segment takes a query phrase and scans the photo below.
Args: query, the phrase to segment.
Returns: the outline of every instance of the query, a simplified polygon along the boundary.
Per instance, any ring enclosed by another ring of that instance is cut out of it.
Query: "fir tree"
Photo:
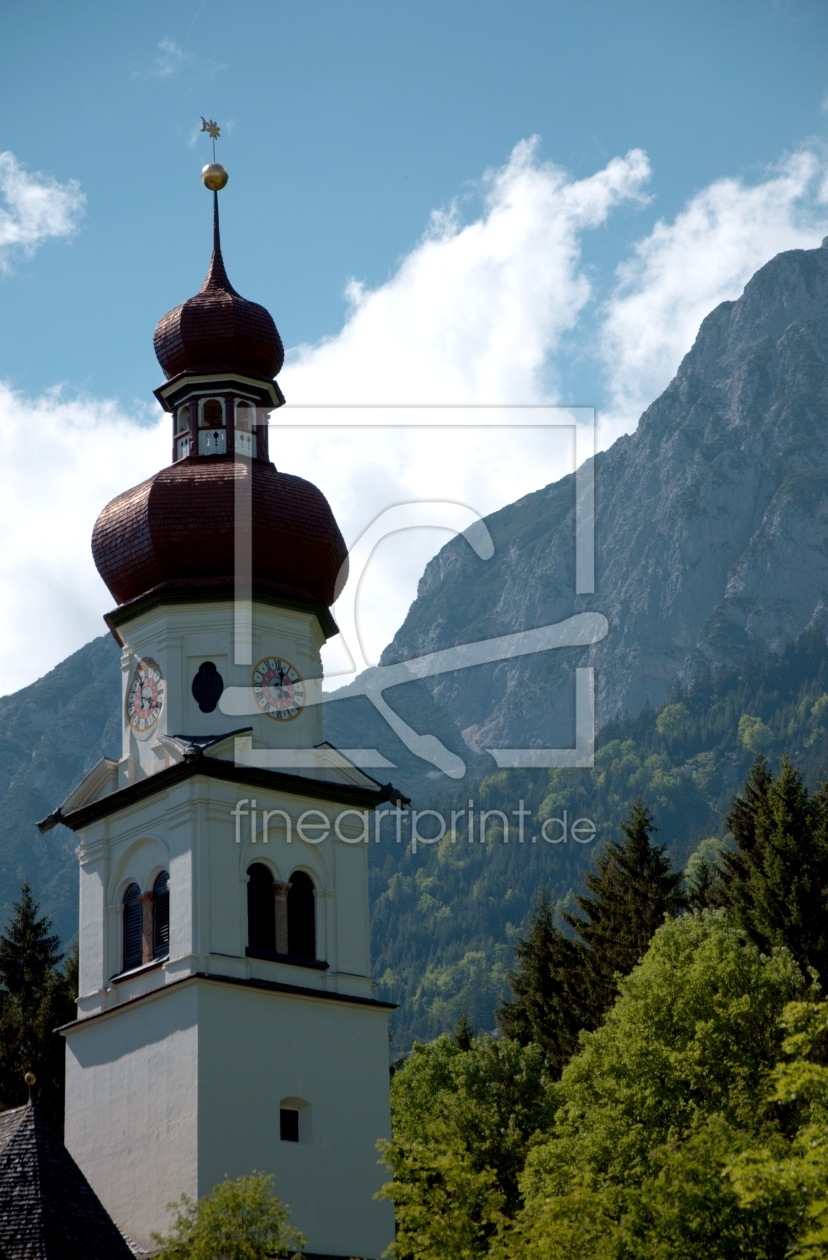
[[[543,888],[531,916],[528,932],[515,946],[518,967],[508,975],[514,1000],[502,1003],[495,1016],[505,1036],[523,1045],[534,1043],[540,1048],[548,1068],[557,1077],[577,1046],[579,1029],[583,1026],[580,987],[582,967],[582,950],[558,929],[555,923],[555,909]]]
[[[468,1051],[471,1047],[474,1041],[476,1034],[476,1030],[469,1019],[465,1006],[463,1006],[461,1013],[452,1035],[452,1040],[457,1048],[462,1051]]]
[[[666,915],[674,915],[685,908],[681,873],[674,871],[664,845],[652,844],[651,837],[657,830],[650,813],[640,797],[632,804],[628,821],[621,824],[623,840],[610,842],[597,859],[595,871],[584,876],[591,896],[576,896],[580,916],[564,915],[565,920],[578,934],[584,946],[582,998],[585,1026],[596,1026],[617,994],[616,976],[629,974],[644,954],[655,932],[661,925]]]
[[[65,971],[60,970],[59,938],[48,931],[51,925],[49,917],[38,918],[38,908],[27,882],[21,887],[21,901],[14,905],[14,915],[4,934],[0,936],[0,1106],[1,1110],[26,1102],[27,1088],[23,1079],[27,1071],[33,1071],[37,1079],[36,1096],[41,1109],[58,1132],[63,1132],[64,1050],[62,1037],[53,1030],[76,1015],[77,971],[76,957],[69,960]]]
[[[736,851],[725,855],[723,878],[727,900],[734,918],[765,951],[775,946],[787,946],[805,972],[815,968],[824,982],[828,976],[828,922],[825,905],[828,894],[828,790],[825,785],[810,797],[799,773],[785,755],[775,778],[761,755],[753,762],[742,796],[735,798],[726,821],[737,845]]]

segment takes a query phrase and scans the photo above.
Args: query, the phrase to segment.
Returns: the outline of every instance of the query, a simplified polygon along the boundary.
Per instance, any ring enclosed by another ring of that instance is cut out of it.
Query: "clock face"
[[[142,658],[138,663],[130,685],[127,697],[127,714],[130,725],[137,731],[144,732],[153,726],[159,718],[163,705],[165,684],[160,668],[152,658]]]
[[[287,661],[277,657],[266,657],[257,664],[252,674],[252,684],[256,701],[264,713],[277,720],[291,720],[299,714],[305,702],[305,693],[304,682],[294,667]]]

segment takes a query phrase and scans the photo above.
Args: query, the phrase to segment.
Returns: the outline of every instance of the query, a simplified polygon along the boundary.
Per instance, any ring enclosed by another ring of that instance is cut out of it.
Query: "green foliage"
[[[623,840],[610,842],[598,856],[594,872],[587,872],[585,878],[591,896],[576,896],[580,916],[565,915],[566,922],[577,932],[586,947],[582,953],[581,1004],[586,1024],[595,1026],[617,994],[617,976],[629,973],[646,951],[655,932],[666,916],[684,909],[681,872],[674,872],[664,846],[651,844],[651,836],[657,829],[642,799],[638,798],[632,805],[629,819],[621,824]]]
[[[510,943],[525,934],[541,886],[555,902],[566,903],[583,890],[582,870],[628,815],[634,800],[641,795],[655,816],[675,868],[683,867],[703,838],[724,835],[723,819],[731,799],[749,772],[754,755],[739,738],[739,721],[746,715],[758,718],[773,735],[765,754],[775,769],[786,749],[811,792],[825,775],[828,755],[828,645],[817,626],[779,653],[745,660],[741,667],[704,675],[687,688],[676,687],[661,714],[647,707],[636,717],[611,721],[598,734],[594,768],[481,773],[473,767],[462,785],[425,784],[417,806],[441,809],[447,820],[473,797],[477,809],[502,809],[509,817],[522,798],[533,816],[523,845],[496,839],[493,830],[486,845],[469,844],[462,818],[444,842],[411,855],[404,826],[399,846],[389,824],[382,843],[370,847],[373,953],[383,996],[402,1004],[394,1020],[395,1044],[401,1054],[412,1044],[453,1028],[464,1004],[475,1027],[492,1030],[497,1003],[507,994],[506,976],[512,962]],[[564,816],[571,822],[580,817],[593,818],[599,830],[594,845],[546,844],[538,832],[544,819]],[[700,890],[694,905],[719,904],[718,889]]]
[[[773,731],[759,717],[745,714],[739,719],[738,732],[739,740],[744,747],[753,753],[765,753],[770,749],[773,743]]]
[[[535,1254],[550,1258],[584,1254],[636,1257],[782,1257],[790,1241],[790,1229],[767,1212],[745,1213],[732,1186],[720,1174],[726,1161],[744,1151],[752,1135],[777,1135],[779,1127],[763,1113],[762,1100],[767,1066],[776,1060],[781,1039],[778,1020],[786,1002],[804,993],[805,983],[793,958],[783,949],[766,956],[718,910],[670,920],[658,930],[642,963],[620,983],[620,995],[601,1028],[582,1037],[582,1048],[565,1069],[557,1089],[559,1108],[549,1137],[531,1148],[521,1182],[526,1204],[515,1227],[502,1230],[500,1246],[508,1257],[531,1255],[526,1238],[549,1239]],[[597,1237],[579,1235],[585,1212]]]
[[[726,895],[736,919],[763,948],[784,945],[790,950],[805,972],[812,967],[823,977],[828,976],[828,919],[825,912],[828,893],[828,793],[823,787],[810,796],[800,774],[785,755],[778,775],[774,776],[763,758],[758,757],[752,766],[742,796],[736,797],[726,820],[736,842],[736,850],[724,855],[724,882]]]
[[[665,739],[676,739],[686,732],[690,724],[690,713],[684,702],[666,705],[659,714],[656,720],[656,732]]]
[[[497,1188],[494,1170],[477,1166],[451,1126],[435,1119],[427,1139],[402,1137],[378,1144],[385,1161],[395,1170],[394,1180],[384,1186],[379,1196],[394,1200],[397,1226],[396,1240],[386,1253],[398,1260],[467,1260],[485,1253],[488,1243],[502,1221],[503,1194]]]
[[[788,1034],[781,1047],[787,1059],[776,1066],[768,1096],[770,1104],[780,1104],[794,1113],[796,1121],[791,1140],[746,1150],[730,1162],[728,1173],[742,1207],[770,1212],[797,1236],[793,1254],[805,1260],[823,1260],[828,1253],[828,1002],[817,1003],[793,1002],[785,1010],[782,1024]]]
[[[60,971],[59,937],[50,933],[49,917],[39,917],[39,907],[28,884],[24,883],[12,918],[0,940],[0,1110],[19,1105],[27,1100],[28,1091],[23,1078],[29,1070],[37,1077],[36,1098],[43,1113],[60,1134],[63,1129],[64,1068],[64,1040],[53,1030],[76,1017],[77,973],[77,955],[70,956],[64,971]]]
[[[720,908],[726,904],[727,898],[723,881],[723,868],[728,845],[716,837],[706,837],[701,842],[688,861],[684,871],[685,891],[689,909],[696,910]]]
[[[520,1199],[518,1184],[530,1139],[538,1131],[545,1131],[553,1121],[553,1100],[540,1049],[486,1036],[472,1039],[466,1050],[444,1035],[428,1046],[418,1045],[392,1079],[392,1141],[380,1146],[393,1177],[381,1193],[395,1202],[397,1233],[394,1255],[402,1260],[449,1256],[458,1258],[481,1254],[505,1215],[516,1212]]]
[[[210,1194],[196,1201],[186,1196],[168,1206],[168,1210],[177,1212],[171,1232],[165,1236],[154,1234],[153,1241],[160,1250],[158,1260],[262,1260],[276,1256],[285,1256],[306,1245],[303,1236],[289,1225],[289,1210],[273,1193],[273,1177],[255,1173],[224,1182],[214,1187]]]
[[[582,999],[583,951],[556,927],[554,908],[543,889],[532,914],[527,935],[518,940],[515,947],[517,966],[508,976],[514,999],[501,1004],[495,1015],[505,1036],[523,1045],[536,1044],[542,1052],[551,1075],[557,1078],[577,1046],[578,1034],[583,1024]]]

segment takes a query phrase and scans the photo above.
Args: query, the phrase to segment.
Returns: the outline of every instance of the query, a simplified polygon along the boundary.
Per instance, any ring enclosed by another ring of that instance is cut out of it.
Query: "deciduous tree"
[[[255,1173],[218,1184],[207,1196],[195,1201],[186,1196],[167,1206],[177,1214],[169,1235],[153,1234],[153,1241],[160,1249],[157,1260],[250,1260],[266,1260],[270,1257],[291,1255],[305,1246],[305,1238],[289,1224],[289,1209],[273,1194],[273,1176]]]

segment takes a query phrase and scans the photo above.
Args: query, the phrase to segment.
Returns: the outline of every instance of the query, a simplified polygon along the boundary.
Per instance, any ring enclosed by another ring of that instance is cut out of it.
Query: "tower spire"
[[[221,249],[218,192],[214,188],[213,193],[213,251],[207,275],[201,289],[202,293],[215,289],[220,289],[235,296],[239,296],[231,284],[227,275]]]

